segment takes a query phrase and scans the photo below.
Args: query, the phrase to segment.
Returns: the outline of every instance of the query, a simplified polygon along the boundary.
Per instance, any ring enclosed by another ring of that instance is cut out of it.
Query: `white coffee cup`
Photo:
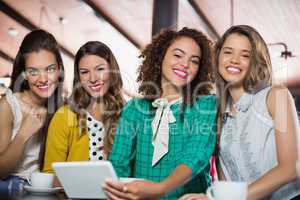
[[[226,199],[235,200],[246,200],[247,196],[247,183],[245,182],[239,182],[223,181],[219,181],[214,183],[208,188],[206,193],[209,199],[212,200],[222,200]]]
[[[27,182],[29,182],[31,186],[35,187],[46,188],[51,188],[53,187],[53,183],[54,175],[51,173],[34,172],[33,172],[30,177],[30,180]]]

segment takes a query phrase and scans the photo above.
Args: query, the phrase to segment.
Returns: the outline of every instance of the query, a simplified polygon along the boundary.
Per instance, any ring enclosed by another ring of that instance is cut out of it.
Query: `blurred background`
[[[231,25],[246,24],[255,27],[268,44],[272,58],[275,81],[286,85],[291,91],[295,98],[298,110],[300,109],[300,0],[0,0],[0,77],[9,77],[12,71],[12,62],[25,35],[30,31],[37,28],[42,28],[52,33],[59,42],[67,74],[66,81],[66,88],[71,91],[71,86],[74,55],[81,45],[90,40],[98,40],[104,42],[111,48],[117,59],[121,68],[125,89],[130,92],[135,92],[137,88],[136,79],[136,71],[140,61],[138,57],[141,49],[151,41],[151,36],[164,27],[179,29],[185,26],[203,31],[211,40],[216,41]]]

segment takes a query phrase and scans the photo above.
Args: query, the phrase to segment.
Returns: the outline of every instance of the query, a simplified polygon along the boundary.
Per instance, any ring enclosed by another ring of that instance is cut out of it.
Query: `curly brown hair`
[[[103,112],[103,123],[105,128],[106,134],[104,138],[104,153],[108,156],[111,151],[112,146],[116,129],[115,128],[118,122],[120,115],[122,109],[125,103],[121,90],[123,85],[119,68],[119,66],[111,50],[104,44],[100,42],[96,41],[90,41],[83,45],[78,51],[75,57],[74,68],[74,79],[73,83],[74,89],[69,102],[71,108],[77,115],[78,122],[80,129],[79,136],[87,131],[86,117],[86,109],[89,105],[91,101],[91,97],[88,93],[83,87],[80,83],[79,70],[79,63],[82,58],[87,55],[95,55],[105,59],[108,63],[110,68],[109,84],[109,88],[102,98],[105,106],[105,112]]]
[[[155,99],[160,97],[162,93],[161,81],[162,73],[162,63],[168,48],[169,48],[174,41],[178,39],[183,37],[187,37],[193,39],[197,43],[201,50],[201,59],[199,65],[199,69],[198,73],[194,79],[183,88],[183,93],[184,105],[188,105],[193,103],[198,95],[205,95],[209,94],[212,88],[211,83],[213,79],[212,74],[212,43],[204,34],[197,30],[185,27],[180,30],[176,31],[169,29],[165,29],[157,35],[153,37],[152,42],[146,46],[139,57],[143,59],[142,63],[139,68],[138,71],[139,74],[137,80],[140,83],[139,92],[144,95],[146,99],[152,101]]]

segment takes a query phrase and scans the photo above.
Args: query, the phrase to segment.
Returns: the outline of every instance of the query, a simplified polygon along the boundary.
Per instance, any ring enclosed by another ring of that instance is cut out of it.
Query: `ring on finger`
[[[128,188],[125,186],[124,185],[122,189],[124,193],[127,193],[128,192]]]

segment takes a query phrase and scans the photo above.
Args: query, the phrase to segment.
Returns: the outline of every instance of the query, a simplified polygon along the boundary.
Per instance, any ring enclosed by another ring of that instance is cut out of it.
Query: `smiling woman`
[[[30,174],[43,166],[43,157],[44,141],[46,137],[48,126],[53,114],[62,102],[59,86],[63,86],[60,81],[64,78],[60,76],[63,71],[63,65],[56,40],[52,35],[42,30],[35,30],[26,35],[21,45],[14,62],[11,88],[7,90],[4,98],[0,100],[0,108],[1,112],[0,119],[0,174],[1,178],[0,183],[0,196],[11,198],[19,193],[22,183],[29,178]],[[51,69],[55,66],[55,70]]]
[[[105,44],[95,41],[91,41],[83,45],[78,51],[75,57],[74,70],[75,71],[73,85],[74,90],[69,100],[69,105],[65,105],[57,111],[50,125],[47,140],[44,171],[53,173],[52,162],[67,161],[105,160],[111,151],[111,147],[114,139],[115,130],[122,107],[123,109],[124,101],[121,92],[122,82],[118,64],[112,52]],[[55,185],[59,185],[56,179]]]
[[[184,28],[177,32],[168,29],[157,35],[141,54],[143,61],[139,69],[140,92],[145,96],[141,99],[133,99],[128,102],[122,113],[112,150],[109,159],[112,163],[119,177],[132,177],[141,179],[128,183],[107,181],[103,187],[109,199],[177,199],[183,194],[194,191],[204,192],[210,184],[211,180],[209,174],[210,165],[209,161],[215,145],[216,98],[209,93],[211,88],[208,83],[211,79],[211,73],[212,68],[211,61],[210,41],[200,31]]]
[[[54,55],[50,52],[46,50],[41,50],[38,52],[34,52],[28,55],[25,63],[26,65],[25,71],[24,71],[23,75],[25,79],[28,83],[29,88],[36,94],[41,97],[46,97],[53,93],[54,89],[55,90],[58,83],[57,81],[59,76],[59,68]]]
[[[299,199],[300,189],[300,180],[297,175],[296,164],[299,159],[298,148],[299,126],[295,107],[293,99],[287,88],[280,85],[272,85],[271,61],[267,46],[264,40],[258,32],[252,27],[245,25],[239,25],[230,27],[216,44],[215,53],[216,58],[217,90],[219,94],[219,131],[218,166],[218,171],[221,179],[228,181],[246,182],[248,185],[248,190],[247,199],[264,199],[268,200]],[[208,198],[202,194],[192,194],[184,197],[180,200],[203,200]]]
[[[97,98],[102,96],[106,93],[109,88],[109,66],[107,62],[104,58],[94,55],[85,55],[79,62],[79,70],[80,80],[82,85],[85,89],[92,97]]]

